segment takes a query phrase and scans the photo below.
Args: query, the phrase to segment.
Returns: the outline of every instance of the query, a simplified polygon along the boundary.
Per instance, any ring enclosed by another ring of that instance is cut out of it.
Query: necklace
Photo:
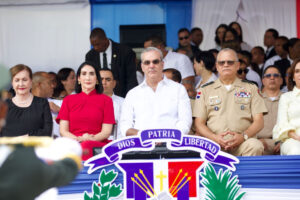
[[[32,99],[32,94],[29,94],[29,98],[28,96],[27,99],[23,101],[18,101],[20,100],[15,99],[15,102],[20,105],[28,104]]]

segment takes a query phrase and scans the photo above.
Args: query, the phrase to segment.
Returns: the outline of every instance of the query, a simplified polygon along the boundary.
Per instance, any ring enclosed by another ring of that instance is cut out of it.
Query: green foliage
[[[108,200],[112,197],[118,197],[121,193],[122,191],[121,186],[120,184],[116,186],[116,184],[112,184],[112,183],[116,178],[118,174],[117,172],[114,172],[114,170],[110,170],[107,174],[105,169],[103,169],[100,174],[99,179],[99,183],[94,182],[92,187],[93,193],[92,197],[90,197],[87,193],[86,191],[84,194],[84,200]]]
[[[91,199],[87,193],[86,191],[84,194],[84,200],[92,200],[92,197]]]
[[[114,170],[112,170],[107,173],[105,172],[107,171],[103,170],[102,171],[100,175],[99,181],[101,185],[105,185],[105,183],[109,183],[114,181],[117,176],[118,173],[115,173]]]
[[[115,197],[120,196],[118,195],[122,192],[121,187],[120,183],[117,187],[115,184],[113,184],[110,189],[109,192],[109,196],[111,197]]]
[[[232,174],[229,170],[225,170],[224,174],[222,169],[220,169],[218,175],[216,173],[212,165],[208,163],[208,165],[201,174],[202,179],[201,184],[206,187],[206,200],[240,200],[245,194],[245,192],[244,192],[240,194],[236,197],[237,194],[240,188],[238,184],[237,176],[231,179]]]

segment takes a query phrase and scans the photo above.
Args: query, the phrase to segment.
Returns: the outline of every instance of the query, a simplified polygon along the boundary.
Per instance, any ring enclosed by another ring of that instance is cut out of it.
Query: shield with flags
[[[145,200],[149,198],[154,199],[174,199],[183,200],[196,199],[198,193],[199,183],[199,172],[203,166],[204,160],[199,159],[185,160],[164,159],[166,160],[140,161],[133,161],[119,162],[118,164],[125,174],[124,181],[126,194],[126,199]]]

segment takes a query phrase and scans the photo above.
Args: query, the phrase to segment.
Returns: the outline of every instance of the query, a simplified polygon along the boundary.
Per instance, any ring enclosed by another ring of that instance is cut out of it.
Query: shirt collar
[[[105,51],[106,55],[107,54],[111,53],[112,49],[112,43],[110,39],[109,41],[109,45]]]
[[[86,94],[86,93],[82,91],[80,94],[84,96],[91,96],[95,94],[97,94],[96,89],[92,90],[89,94]]]
[[[300,89],[298,89],[295,85],[292,92],[295,96],[296,96],[300,95]]]
[[[168,80],[169,81],[166,77],[167,76],[163,76],[163,78],[160,82],[159,80],[158,86],[160,84],[167,84]],[[141,87],[149,87],[146,81],[146,77],[141,84],[140,83]]]
[[[234,81],[231,85],[233,86],[242,87],[242,83],[241,79],[240,79],[236,77]],[[215,82],[215,87],[213,88],[217,88],[223,86],[221,85],[225,85],[220,81],[219,77]]]
[[[260,93],[262,94],[263,98],[269,99],[269,98],[265,92]],[[279,99],[282,94],[281,90],[280,92],[279,90],[278,97],[277,95],[276,100],[280,100]]]

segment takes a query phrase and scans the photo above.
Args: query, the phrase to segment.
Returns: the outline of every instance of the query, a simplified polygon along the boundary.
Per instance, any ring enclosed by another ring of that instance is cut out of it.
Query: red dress
[[[112,99],[104,94],[97,94],[95,89],[93,91],[88,94],[83,92],[76,94],[70,95],[64,98],[61,108],[58,115],[56,119],[57,123],[61,120],[65,120],[69,121],[69,131],[76,136],[81,136],[86,133],[97,135],[101,131],[103,123],[108,124],[114,124],[115,122],[113,106]],[[110,141],[105,140],[100,142],[98,141],[85,141],[81,143],[83,154],[82,159],[85,160],[93,156],[93,147],[101,147],[105,145]]]

